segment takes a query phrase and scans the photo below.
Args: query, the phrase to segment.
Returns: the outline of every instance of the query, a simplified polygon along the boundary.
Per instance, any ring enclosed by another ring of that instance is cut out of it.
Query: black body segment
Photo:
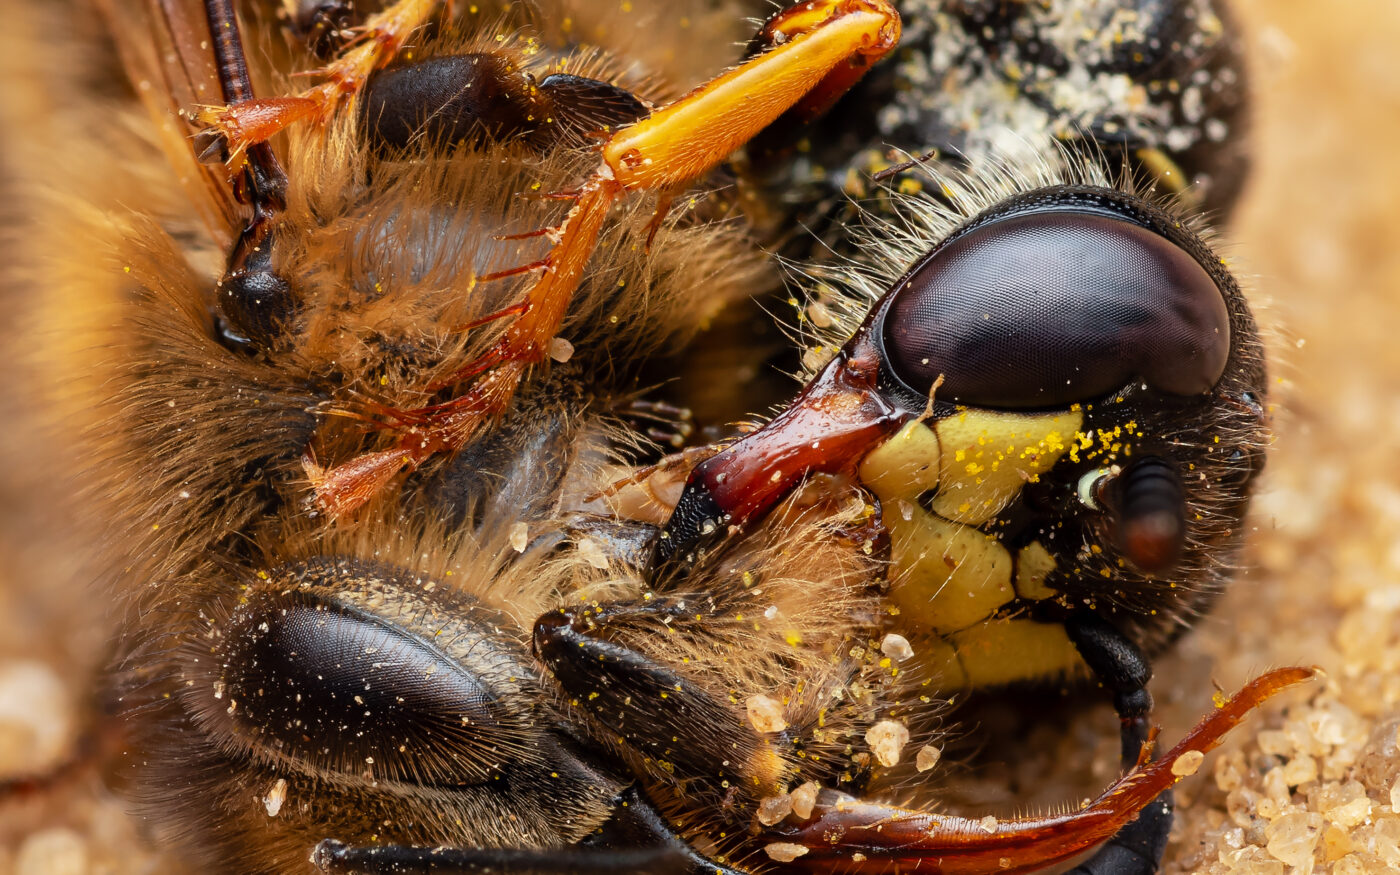
[[[547,75],[540,82],[501,52],[479,52],[428,58],[382,71],[370,81],[360,104],[361,131],[367,143],[378,150],[417,151],[459,144],[478,146],[493,142],[521,141],[538,151],[562,142],[581,142],[585,135],[633,122],[647,114],[647,106],[623,88],[594,79],[562,73]]]

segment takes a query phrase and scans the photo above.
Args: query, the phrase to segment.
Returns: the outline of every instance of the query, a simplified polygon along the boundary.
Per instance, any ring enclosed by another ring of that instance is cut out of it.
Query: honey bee
[[[1195,210],[1227,211],[1244,161],[1235,138],[1243,87],[1226,15],[1215,2],[815,0],[778,8],[715,0],[647,4],[101,0],[95,5],[132,87],[72,109],[101,142],[56,138],[50,160],[84,180],[52,202],[67,231],[34,233],[50,310],[68,327],[45,364],[67,393],[53,405],[77,443],[85,511],[101,522],[106,583],[126,599],[106,693],[125,741],[123,793],[162,843],[204,872],[483,872],[1032,871],[1102,846],[1080,872],[1155,872],[1171,821],[1171,787],[1251,709],[1310,672],[1285,668],[1257,679],[1154,760],[1150,661],[1226,581],[1266,437],[1264,359],[1248,303]],[[1016,819],[952,817],[932,810],[937,718],[952,692],[1077,675],[1101,683],[1120,717],[1125,775],[1079,811]],[[806,299],[792,348],[803,385],[783,399],[743,384],[764,353],[732,338],[747,300],[780,300],[778,252],[797,260]],[[687,444],[687,406],[702,396],[782,411],[708,443]],[[123,173],[99,186],[81,168],[94,149]],[[664,457],[650,441],[670,429],[681,445]],[[717,371],[703,361],[712,344],[733,358]]]

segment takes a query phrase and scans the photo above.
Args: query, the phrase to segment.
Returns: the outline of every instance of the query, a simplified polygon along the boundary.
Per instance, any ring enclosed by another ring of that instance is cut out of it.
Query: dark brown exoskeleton
[[[1029,129],[1023,165],[980,163],[970,145],[991,122],[942,138],[957,114],[908,115],[913,59],[954,78],[976,69],[974,50],[1007,62],[1026,27],[1054,34],[1061,4],[984,3],[903,9],[914,36],[893,68],[877,66],[900,46],[901,16],[887,0],[813,0],[774,11],[743,58],[715,55],[746,35],[746,3],[498,3],[100,0],[134,90],[117,115],[144,101],[150,132],[113,124],[103,147],[128,173],[54,201],[78,218],[92,258],[46,282],[47,298],[84,341],[47,364],[93,426],[75,457],[109,583],[128,598],[106,691],[124,742],[122,793],[159,842],[200,872],[517,872],[1034,871],[1113,840],[1086,865],[1100,874],[1151,870],[1165,834],[1164,793],[1257,704],[1310,673],[1290,668],[1256,679],[1155,762],[1142,755],[1150,720],[1147,658],[1225,574],[1262,437],[1262,363],[1244,297],[1191,220],[1113,185],[1094,165],[1064,158]],[[1081,809],[1042,817],[972,820],[935,814],[915,749],[933,742],[921,727],[947,690],[1079,672],[1086,666],[1117,695],[1127,773]],[[749,437],[640,466],[645,419],[686,404],[684,390],[654,386],[656,361],[682,353],[728,305],[773,289],[777,272],[753,238],[794,243],[806,221],[846,259],[812,264],[833,285],[797,401]],[[863,153],[882,138],[912,154],[963,143],[966,168],[927,159],[889,190],[862,172]],[[952,56],[935,51],[949,24],[1006,18]],[[828,184],[884,192],[859,229]],[[1045,69],[1074,68],[1090,49],[1044,43]],[[819,174],[794,125],[846,163]],[[1084,142],[1117,142],[1088,119]],[[880,788],[903,783],[899,806]]]

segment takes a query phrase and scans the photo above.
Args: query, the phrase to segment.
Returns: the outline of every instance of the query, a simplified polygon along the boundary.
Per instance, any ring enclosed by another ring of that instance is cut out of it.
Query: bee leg
[[[402,470],[413,470],[435,454],[459,449],[508,406],[525,371],[546,358],[613,206],[630,191],[665,191],[703,175],[807,95],[847,83],[896,46],[901,28],[898,14],[887,0],[813,0],[800,6],[807,28],[777,47],[726,72],[686,96],[612,135],[602,147],[602,164],[581,189],[558,233],[558,241],[540,265],[540,276],[525,294],[526,308],[486,357],[501,362],[437,415],[432,424],[403,435],[395,448],[366,455],[312,477],[318,506],[334,517],[361,507]]]
[[[233,155],[239,155],[252,145],[264,142],[289,125],[307,118],[327,119],[344,98],[360,91],[371,73],[392,59],[414,31],[423,25],[438,5],[438,0],[398,0],[366,20],[360,41],[320,70],[326,81],[295,96],[257,99],[220,107],[205,107],[196,116],[213,134],[223,139]],[[206,0],[206,5],[229,5],[229,0]]]
[[[1151,666],[1139,648],[1111,624],[1092,614],[1074,616],[1065,623],[1067,633],[1096,678],[1113,694],[1113,704],[1121,723],[1121,756],[1124,769],[1132,769],[1146,752],[1144,746],[1151,742],[1150,716],[1154,701],[1146,687],[1152,675]],[[1143,875],[1157,871],[1172,823],[1174,804],[1172,792],[1167,789],[1086,862],[1070,871],[1076,875]]]
[[[1010,820],[974,819],[920,812],[877,803],[869,803],[832,791],[822,791],[811,819],[798,825],[788,821],[770,828],[759,840],[783,845],[784,859],[794,859],[793,866],[811,871],[888,872],[892,866],[932,864],[941,875],[982,875],[989,872],[1019,873],[1038,870],[1073,857],[1120,833],[1140,812],[1192,770],[1192,761],[1213,748],[1252,710],[1281,691],[1315,676],[1314,668],[1279,669],[1254,680],[1223,705],[1205,716],[1189,734],[1160,760],[1144,764],[1121,778],[1083,809],[1058,815]],[[1114,868],[1116,852],[1105,857],[1105,867],[1087,870],[1100,875],[1147,871],[1140,868]],[[792,858],[793,844],[801,853]]]
[[[564,875],[568,873],[595,873],[602,875],[651,875],[660,871],[677,875],[741,875],[737,871],[703,857],[671,829],[663,817],[636,787],[629,787],[616,797],[613,816],[594,834],[575,847],[541,850],[507,849],[484,849],[401,846],[352,847],[333,840],[322,840],[313,853],[313,862],[328,875],[377,875],[381,873],[397,875],[508,872],[518,875]]]
[[[596,873],[600,875],[649,875],[656,872],[685,872],[686,859],[675,849],[668,847],[626,850],[595,848],[565,848],[549,850],[460,848],[388,845],[374,846],[349,846],[333,840],[322,840],[312,854],[312,863],[328,875],[472,875],[508,872],[518,875],[564,875],[568,873]]]
[[[251,344],[266,349],[274,346],[286,325],[296,316],[300,301],[290,284],[272,268],[275,230],[286,207],[287,178],[271,147],[266,142],[230,149],[228,142],[217,142],[224,161],[242,164],[233,184],[236,198],[252,207],[252,215],[244,227],[229,256],[226,272],[217,284],[219,309],[225,338],[235,345]],[[231,105],[246,105],[255,99],[231,0],[206,0],[205,7],[210,33],[216,36],[213,47],[222,96]]]
[[[684,634],[685,621],[694,617],[701,606],[678,598],[656,598],[642,605],[616,603],[551,611],[536,620],[533,634],[534,650],[566,694],[610,735],[670,773],[703,776],[692,781],[686,793],[693,798],[713,797],[715,811],[733,807],[731,788],[754,788],[761,796],[774,794],[786,768],[777,750],[785,742],[782,735],[760,734],[741,710],[684,675],[638,651],[605,638],[616,628],[648,621],[675,634]],[[696,737],[724,740],[714,746],[678,743],[674,729],[677,724],[696,727]]]
[[[655,595],[639,602],[596,603],[548,612],[536,621],[533,632],[533,649],[581,720],[592,726],[595,737],[608,738],[635,771],[666,787],[678,776],[686,776],[679,789],[688,807],[707,812],[708,834],[741,835],[752,829],[762,800],[782,794],[787,786],[801,782],[802,759],[796,746],[817,714],[797,704],[779,706],[755,696],[746,699],[724,684],[711,684],[713,676],[682,656],[720,647],[712,621],[725,609],[705,594],[683,596]],[[629,645],[683,648],[664,661]],[[688,727],[677,735],[676,726]]]
[[[737,871],[703,857],[679,836],[638,788],[630,787],[620,794],[612,818],[604,824],[599,833],[583,841],[585,846],[628,849],[639,848],[671,851],[670,865],[658,867],[652,871],[674,872],[678,875],[740,875]]]

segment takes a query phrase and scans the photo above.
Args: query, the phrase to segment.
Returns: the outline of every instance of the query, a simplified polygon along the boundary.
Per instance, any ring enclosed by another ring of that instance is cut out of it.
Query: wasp
[[[1155,757],[1150,661],[1225,582],[1266,438],[1264,359],[1247,302],[1194,209],[1227,210],[1239,172],[1240,68],[1218,3],[813,0],[769,10],[734,1],[651,4],[101,0],[94,6],[132,90],[98,100],[108,166],[126,168],[100,195],[59,199],[85,243],[81,258],[49,239],[51,306],[87,324],[45,367],[63,376],[65,433],[76,433],[85,510],[101,521],[104,575],[126,604],[104,693],[124,740],[124,794],[162,843],[207,872],[477,872],[1032,871],[1100,846],[1082,872],[1154,872],[1171,822],[1171,788],[1256,705],[1311,673],[1287,668],[1258,678]],[[1014,819],[948,816],[932,808],[937,718],[952,692],[1069,676],[1097,679],[1120,715],[1124,775],[1078,811]],[[803,385],[757,423],[687,446],[688,374],[738,398],[756,355],[739,343],[718,375],[697,363],[750,299],[773,300],[778,251],[796,264],[808,299],[792,345]],[[670,433],[681,450],[661,457],[649,440]],[[1113,181],[1115,161],[1143,190]]]

